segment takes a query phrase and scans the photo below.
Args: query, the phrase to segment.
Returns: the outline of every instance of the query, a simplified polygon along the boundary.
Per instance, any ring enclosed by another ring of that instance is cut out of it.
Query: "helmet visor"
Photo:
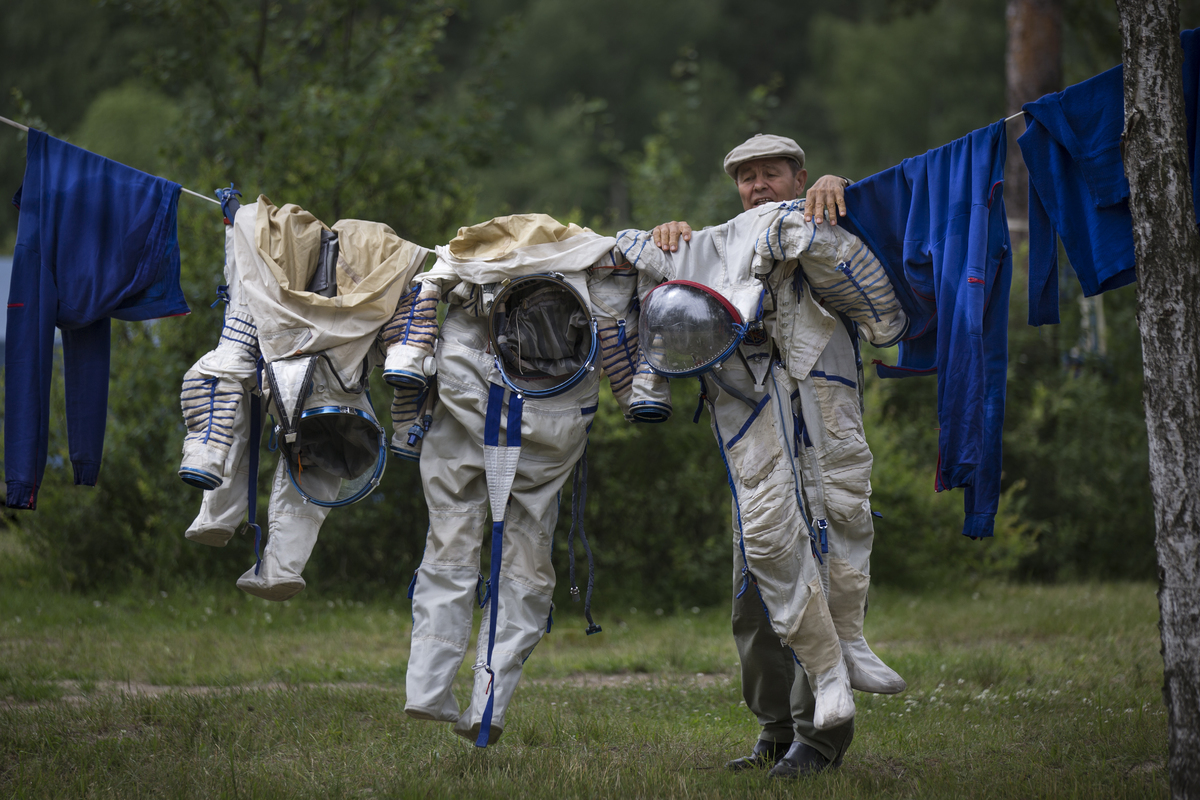
[[[734,306],[713,289],[691,281],[670,281],[656,287],[646,296],[639,322],[639,338],[647,363],[657,373],[671,377],[683,377],[701,373],[721,362],[736,348],[744,332],[741,316]]]

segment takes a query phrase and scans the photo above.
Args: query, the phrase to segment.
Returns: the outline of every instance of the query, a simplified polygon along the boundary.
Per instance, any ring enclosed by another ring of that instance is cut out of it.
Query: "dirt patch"
[[[60,690],[61,694],[53,700],[19,701],[10,697],[0,699],[0,708],[36,708],[55,703],[64,703],[77,706],[109,698],[152,698],[167,695],[210,696],[262,691],[296,691],[304,689],[322,689],[338,691],[368,690],[390,692],[399,692],[399,686],[374,684],[364,682],[308,683],[301,684],[276,681],[258,684],[247,684],[232,686],[187,686],[159,685],[134,681],[102,681],[87,683],[72,680],[56,681],[51,684]]]
[[[565,677],[547,678],[532,680],[532,684],[542,686],[564,686],[576,688],[619,688],[629,686],[641,686],[651,684],[705,688],[728,685],[733,681],[732,676],[720,674],[700,673],[686,675],[657,673],[637,673],[611,674],[586,672],[588,673],[574,673]]]
[[[876,757],[865,757],[863,761],[871,772],[894,779],[903,779],[908,771],[907,766],[901,761],[895,758],[887,758],[883,759]]]
[[[174,694],[201,697],[263,691],[276,692],[318,689],[337,691],[369,691],[400,692],[400,685],[362,682],[292,683],[277,681],[229,686],[177,685],[160,685],[137,681],[107,681],[87,682],[65,680],[49,683],[60,693],[53,699],[23,701],[12,698],[0,698],[0,709],[30,708],[34,709],[56,703],[63,703],[76,706],[111,698],[151,698]],[[636,673],[616,674],[581,672],[562,677],[535,679],[527,682],[533,685],[599,689],[654,685],[690,688],[707,688],[729,685],[733,680],[731,675],[703,673],[689,674],[657,673]]]
[[[1151,774],[1163,771],[1165,764],[1156,759],[1152,759],[1133,766],[1126,771],[1126,775],[1129,776],[1144,774]]]

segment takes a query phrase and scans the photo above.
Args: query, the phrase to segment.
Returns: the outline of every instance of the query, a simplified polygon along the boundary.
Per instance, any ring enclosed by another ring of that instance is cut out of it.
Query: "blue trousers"
[[[76,484],[94,485],[98,479],[106,420],[109,368],[110,318],[137,321],[189,313],[179,283],[180,264],[176,220],[179,185],[138,171],[33,130],[29,131],[25,178],[13,201],[20,211],[9,298],[5,350],[5,464],[8,507],[34,509],[47,458],[51,373],[55,354],[54,330],[61,328],[70,455]]]

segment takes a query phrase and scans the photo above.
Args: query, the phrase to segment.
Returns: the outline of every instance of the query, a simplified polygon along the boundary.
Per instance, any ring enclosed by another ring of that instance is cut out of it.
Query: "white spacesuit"
[[[266,599],[284,600],[305,588],[302,572],[330,507],[359,499],[377,483],[387,447],[364,388],[371,370],[385,359],[378,333],[395,313],[403,292],[429,251],[402,239],[381,223],[345,219],[330,229],[294,204],[278,208],[264,197],[239,209],[227,229],[225,274],[228,303],[220,344],[187,371],[181,400],[187,429],[180,472],[185,481],[206,489],[199,513],[185,534],[191,541],[223,547],[250,510],[250,466],[259,443],[250,435],[256,404],[276,417],[281,457],[276,468],[269,505],[269,538],[261,560],[237,581],[241,589]]]
[[[611,257],[614,240],[540,214],[508,216],[462,230],[452,242],[437,249],[438,264],[422,277],[423,285],[450,303],[436,348],[437,400],[420,444],[420,465],[431,520],[425,551],[414,581],[412,645],[406,680],[406,712],[416,718],[453,723],[455,732],[483,747],[499,738],[524,662],[549,627],[555,577],[550,557],[560,489],[584,452],[593,415],[597,408],[600,367],[607,371],[619,404],[630,415],[632,398],[663,407],[662,385],[634,389],[637,273]],[[467,650],[477,589],[483,591],[480,563],[482,541],[491,530],[490,565],[470,703],[462,712],[450,688]],[[417,346],[387,363],[387,369],[412,374],[425,353]]]
[[[845,230],[803,222],[800,202],[756,206],[723,225],[696,232],[673,253],[657,249],[646,232],[626,231],[618,235],[618,247],[639,270],[656,280],[694,282],[724,298],[744,336],[729,356],[701,374],[715,435],[726,464],[734,494],[734,536],[744,578],[743,591],[757,591],[775,633],[805,668],[816,700],[813,721],[817,729],[832,728],[853,718],[852,680],[891,671],[867,648],[861,634],[872,529],[869,501],[870,453],[861,429],[861,413],[850,413],[849,403],[860,409],[855,351],[849,337],[834,338],[841,325],[825,304],[853,317],[865,339],[885,345],[903,334],[907,320],[874,256]],[[656,355],[645,328],[657,317],[653,292],[645,301],[642,348],[653,360]],[[845,299],[835,291],[848,279],[861,282]],[[786,227],[791,235],[780,250],[780,231]],[[806,231],[807,239],[801,246],[793,229]],[[830,298],[813,294],[819,282]]]
[[[809,514],[818,526],[818,537],[828,552],[821,571],[831,614],[854,690],[888,694],[903,691],[906,682],[872,652],[862,633],[869,586],[869,565],[874,533],[869,499],[872,458],[862,426],[862,365],[850,330],[880,348],[892,345],[907,333],[908,321],[881,264],[861,240],[842,229],[804,222],[802,199],[780,205],[777,220],[759,235],[754,248],[765,265],[772,264],[786,276],[789,264],[799,261],[797,269],[819,302],[844,316],[805,379],[797,380],[798,402],[803,427],[797,444]],[[788,338],[799,339],[795,320]]]

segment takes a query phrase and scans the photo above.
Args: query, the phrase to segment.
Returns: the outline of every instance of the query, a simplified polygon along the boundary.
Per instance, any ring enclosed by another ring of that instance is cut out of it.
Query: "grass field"
[[[562,615],[529,661],[500,742],[482,752],[438,724],[410,720],[401,711],[410,617],[408,603],[305,596],[281,605],[251,599],[229,586],[146,596],[81,597],[38,592],[6,584],[0,591],[0,797],[230,798],[773,797],[1165,797],[1166,728],[1154,587],[1140,583],[1021,588],[999,585],[940,595],[873,591],[866,633],[878,652],[909,681],[909,691],[894,697],[858,694],[857,738],[841,770],[798,782],[724,771],[724,761],[748,751],[758,728],[741,701],[727,609],[617,609],[607,597],[596,601],[604,633],[586,638],[582,620]],[[462,669],[460,699],[465,699],[470,670]]]

